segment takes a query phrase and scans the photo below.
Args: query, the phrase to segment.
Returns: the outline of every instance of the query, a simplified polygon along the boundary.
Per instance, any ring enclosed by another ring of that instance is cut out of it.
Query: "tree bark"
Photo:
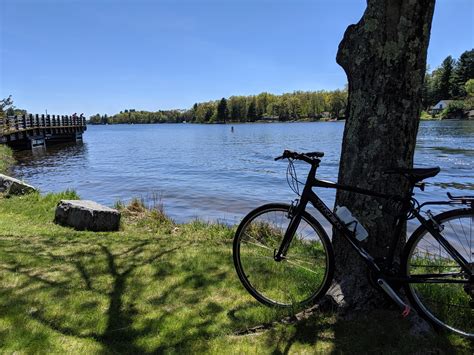
[[[382,172],[393,167],[412,167],[421,107],[422,86],[426,67],[426,59],[435,0],[368,0],[366,12],[358,23],[347,28],[337,54],[337,61],[346,72],[349,84],[348,113],[344,131],[338,182],[342,184],[352,185],[385,193],[404,195],[408,192],[408,184],[404,178],[396,175],[385,176]],[[333,240],[337,263],[335,277],[331,293],[336,302],[352,310],[365,310],[380,307],[382,294],[370,285],[366,266],[341,236],[335,234]],[[393,237],[395,217],[389,211],[394,209],[388,201],[353,193],[338,191],[335,204],[347,206],[370,233],[365,246],[374,257],[384,257]]]

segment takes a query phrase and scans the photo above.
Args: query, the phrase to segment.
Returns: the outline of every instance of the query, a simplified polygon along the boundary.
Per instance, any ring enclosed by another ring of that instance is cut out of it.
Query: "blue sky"
[[[127,108],[151,110],[192,107],[193,103],[237,95],[257,94],[264,91],[275,93],[291,92],[295,90],[330,90],[344,87],[346,80],[344,72],[335,62],[337,47],[347,26],[359,20],[365,8],[366,0],[160,0],[0,0],[0,98],[12,95],[16,105],[33,113],[70,114],[74,112],[112,114]],[[431,68],[437,67],[446,56],[458,57],[464,51],[474,47],[474,0],[437,0],[428,59]]]

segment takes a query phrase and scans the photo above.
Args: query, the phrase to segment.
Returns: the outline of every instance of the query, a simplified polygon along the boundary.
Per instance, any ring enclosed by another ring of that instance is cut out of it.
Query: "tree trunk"
[[[392,167],[412,167],[421,107],[422,86],[426,67],[426,58],[435,0],[368,0],[366,10],[359,23],[348,27],[338,50],[337,61],[344,69],[348,77],[349,87],[348,113],[344,131],[341,160],[338,181],[342,184],[352,185],[385,193],[404,195],[409,191],[405,178],[394,175],[386,176],[381,172]],[[350,310],[365,310],[380,307],[381,293],[370,286],[367,267],[342,238],[336,234],[333,239],[337,265],[331,294],[339,304]],[[387,211],[394,209],[386,200],[342,191],[337,192],[336,205],[347,206],[370,233],[365,246],[374,257],[383,257],[393,237],[394,216]]]

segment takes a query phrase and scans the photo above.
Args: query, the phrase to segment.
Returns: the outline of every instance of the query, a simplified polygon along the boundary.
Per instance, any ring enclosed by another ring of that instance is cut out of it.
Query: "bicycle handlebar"
[[[302,160],[310,164],[314,164],[320,161],[316,158],[321,158],[325,155],[324,154],[323,152],[317,152],[299,153],[287,150],[284,150],[282,156],[277,157],[274,159],[275,161],[283,159],[289,159]]]

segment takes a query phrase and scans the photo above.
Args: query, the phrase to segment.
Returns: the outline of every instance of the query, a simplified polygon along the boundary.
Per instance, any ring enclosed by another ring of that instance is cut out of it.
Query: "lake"
[[[156,195],[160,198],[166,213],[177,222],[184,222],[195,218],[236,224],[250,209],[267,202],[288,202],[296,197],[287,185],[285,176],[287,163],[272,160],[286,149],[301,151],[321,151],[326,152],[317,175],[324,179],[336,181],[337,176],[344,122],[315,122],[311,123],[293,123],[235,124],[233,133],[230,125],[168,124],[156,125],[126,125],[88,126],[82,143],[50,147],[33,151],[23,151],[14,153],[18,164],[14,167],[14,175],[39,188],[43,192],[57,192],[72,188],[84,199],[90,199],[111,206],[118,200],[126,202],[133,197],[143,198],[148,204]],[[417,193],[418,199],[445,199],[447,190],[457,194],[474,194],[474,121],[425,121],[420,124],[415,157],[415,166],[422,167],[441,166],[441,174],[429,179],[426,191]],[[322,189],[320,194],[332,208],[335,193],[331,190]],[[304,165],[298,165],[299,176],[304,180],[307,169]]]

